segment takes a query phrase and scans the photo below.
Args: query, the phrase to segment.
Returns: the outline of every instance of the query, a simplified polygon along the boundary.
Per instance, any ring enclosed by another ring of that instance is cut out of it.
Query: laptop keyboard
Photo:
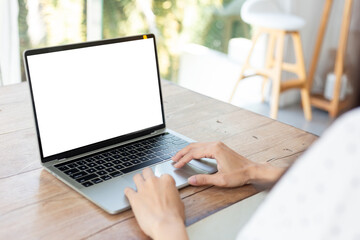
[[[56,169],[57,168],[86,187],[103,182],[127,173],[155,164],[169,159],[185,146],[189,144],[188,142],[176,136],[169,133],[164,133],[164,134],[138,141],[109,150],[79,159],[55,165]]]

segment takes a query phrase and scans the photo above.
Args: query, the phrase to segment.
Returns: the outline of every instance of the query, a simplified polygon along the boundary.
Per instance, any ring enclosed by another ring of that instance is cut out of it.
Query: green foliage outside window
[[[227,42],[232,37],[250,37],[250,27],[242,22],[238,14],[234,16],[221,15],[221,11],[232,1],[228,0],[109,0],[103,0],[102,21],[102,37],[105,39],[147,33],[154,29],[150,26],[155,26],[158,44],[158,51],[161,76],[166,79],[176,81],[180,54],[183,46],[187,43],[196,43],[220,51],[226,52]],[[86,41],[86,0],[39,0],[38,11],[39,23],[46,34],[34,43],[29,36],[29,5],[32,0],[19,0],[19,30],[21,51],[28,48],[40,47]],[[144,2],[148,3],[149,9],[154,15],[154,23],[144,12]]]

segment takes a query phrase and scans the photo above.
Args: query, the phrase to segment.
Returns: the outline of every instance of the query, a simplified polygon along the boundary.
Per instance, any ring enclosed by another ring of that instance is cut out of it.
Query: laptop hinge
[[[151,135],[155,135],[163,132],[163,130],[157,130],[151,133],[149,134]]]
[[[60,162],[67,160],[67,158],[63,158],[61,159],[56,160]]]

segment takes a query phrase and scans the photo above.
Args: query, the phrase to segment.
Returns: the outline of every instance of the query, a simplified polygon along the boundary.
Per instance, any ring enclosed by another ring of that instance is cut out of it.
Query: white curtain
[[[20,63],[19,41],[18,20],[18,11],[19,13],[18,1],[10,0],[0,0],[0,86],[5,85],[17,83],[21,82]]]

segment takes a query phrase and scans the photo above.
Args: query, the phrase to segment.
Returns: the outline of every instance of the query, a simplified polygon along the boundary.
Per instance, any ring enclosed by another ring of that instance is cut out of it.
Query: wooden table
[[[138,226],[131,210],[115,215],[109,215],[58,180],[41,167],[36,140],[28,87],[27,82],[0,88],[0,239],[78,239],[82,238],[99,239],[141,239],[146,238]],[[292,162],[308,148],[317,137],[311,134],[295,128],[220,101],[187,90],[169,82],[162,81],[167,126],[172,129],[199,141],[212,141],[221,140],[243,155],[256,162],[270,162],[275,165],[287,165]],[[187,187],[179,191],[186,207],[186,225],[189,225],[209,215],[256,193],[255,189],[251,186],[228,189],[209,187]]]

